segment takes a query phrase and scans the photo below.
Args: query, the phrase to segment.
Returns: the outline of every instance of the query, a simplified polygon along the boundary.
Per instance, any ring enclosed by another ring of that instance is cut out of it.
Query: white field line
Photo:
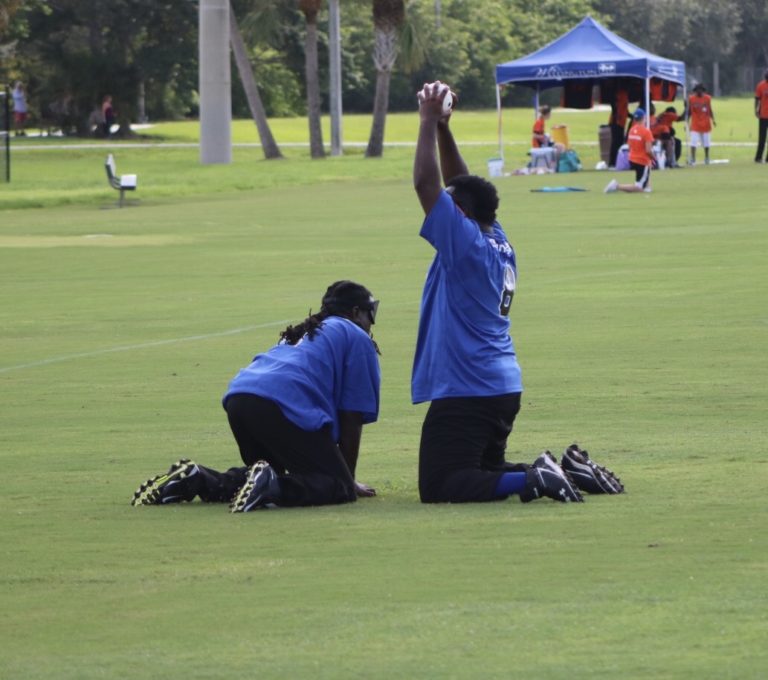
[[[253,330],[287,324],[290,320],[286,319],[213,333],[175,338],[135,344],[118,346],[48,358],[32,362],[10,366],[0,367],[0,375],[12,371],[41,366],[83,358],[87,358],[112,353],[137,350],[187,342],[191,342],[213,338],[233,335]]]

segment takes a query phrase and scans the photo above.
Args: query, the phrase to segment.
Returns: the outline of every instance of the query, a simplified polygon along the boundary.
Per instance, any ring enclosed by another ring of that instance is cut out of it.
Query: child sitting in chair
[[[548,105],[543,105],[539,107],[539,114],[534,124],[532,131],[532,148],[530,154],[532,158],[531,166],[536,167],[538,164],[538,159],[543,159],[548,169],[556,169],[560,155],[564,150],[564,145],[554,142],[546,132],[545,127],[546,122],[551,116],[551,107]]]

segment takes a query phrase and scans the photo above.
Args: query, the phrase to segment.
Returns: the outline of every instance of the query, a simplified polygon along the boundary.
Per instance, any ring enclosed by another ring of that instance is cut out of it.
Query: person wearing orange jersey
[[[688,106],[688,112],[691,133],[690,140],[691,161],[694,165],[696,161],[696,146],[703,145],[705,154],[705,163],[709,163],[710,134],[712,129],[716,124],[710,95],[706,94],[706,87],[700,83],[694,87],[694,93],[689,97]]]
[[[549,169],[556,169],[560,155],[565,149],[563,145],[553,141],[549,134],[546,133],[545,125],[551,116],[551,107],[548,105],[541,105],[538,110],[539,114],[532,129],[532,149],[551,149],[546,157],[546,164]]]
[[[539,114],[534,124],[532,131],[532,140],[531,144],[532,148],[540,148],[553,146],[552,140],[545,130],[546,121],[551,117],[551,106],[544,105],[539,108]]]
[[[677,162],[680,155],[680,144],[675,135],[675,131],[673,127],[673,123],[683,120],[685,116],[685,110],[683,115],[678,115],[674,106],[669,106],[660,114],[656,117],[655,124],[652,124],[651,131],[655,140],[659,140],[664,148],[667,160],[667,167],[678,167]]]
[[[653,158],[653,135],[646,125],[646,112],[639,107],[633,114],[633,124],[629,131],[627,138],[629,149],[629,158],[630,166],[635,172],[636,177],[634,184],[619,184],[617,180],[611,180],[605,188],[605,193],[611,193],[617,191],[621,191],[629,193],[651,192],[650,175]]]
[[[768,132],[768,69],[764,74],[764,79],[757,84],[755,91],[755,114],[759,122],[759,128],[758,145],[755,160],[758,163],[768,163],[768,153],[764,161],[762,157],[766,142],[766,135]]]

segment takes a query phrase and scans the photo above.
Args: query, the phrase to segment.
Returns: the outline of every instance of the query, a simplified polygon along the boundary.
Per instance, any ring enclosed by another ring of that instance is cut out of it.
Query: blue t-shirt
[[[412,376],[412,401],[416,403],[449,397],[494,396],[522,391],[521,372],[510,335],[509,308],[516,281],[516,265],[515,254],[499,224],[494,223],[492,233],[482,232],[476,222],[466,217],[447,192],[443,191],[425,220],[420,233],[437,251],[428,273],[422,298],[418,336]]]
[[[333,315],[324,321],[311,340],[305,336],[295,346],[282,342],[256,357],[250,365],[240,370],[230,383],[223,399],[223,404],[233,394],[251,394],[266,398],[278,404],[286,418],[306,431],[316,431],[331,423],[334,440],[339,438],[339,411],[362,412],[364,424],[374,422],[378,419],[380,372],[376,351],[368,334],[350,320]]]

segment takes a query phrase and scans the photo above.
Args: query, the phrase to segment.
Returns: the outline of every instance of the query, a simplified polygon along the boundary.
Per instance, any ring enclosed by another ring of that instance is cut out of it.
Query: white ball
[[[449,89],[445,96],[443,100],[442,109],[444,114],[447,114],[451,112],[453,107],[453,97]]]

